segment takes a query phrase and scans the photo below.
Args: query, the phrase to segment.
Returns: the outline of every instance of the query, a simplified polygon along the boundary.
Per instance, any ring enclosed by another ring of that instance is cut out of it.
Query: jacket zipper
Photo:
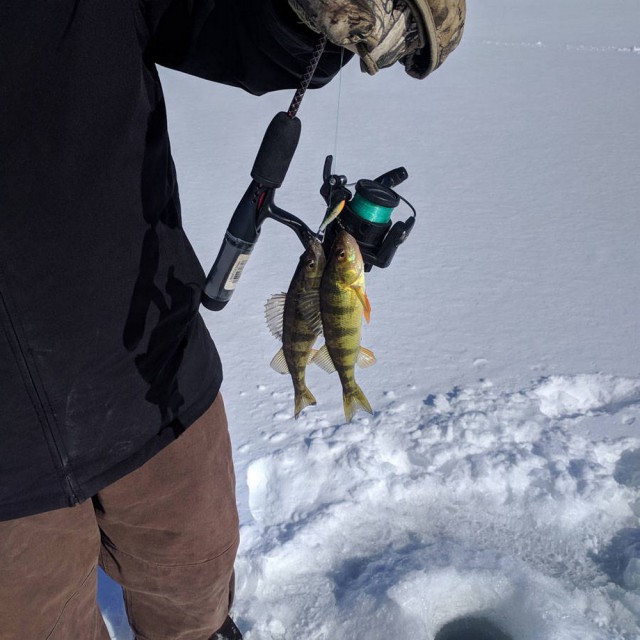
[[[5,328],[15,358],[22,374],[22,378],[46,437],[49,446],[55,453],[57,463],[66,485],[67,493],[71,506],[80,503],[78,495],[63,446],[59,442],[52,424],[52,419],[49,414],[31,367],[10,312],[7,300],[1,288],[0,291],[0,300],[3,312]],[[3,276],[0,272],[0,281]]]

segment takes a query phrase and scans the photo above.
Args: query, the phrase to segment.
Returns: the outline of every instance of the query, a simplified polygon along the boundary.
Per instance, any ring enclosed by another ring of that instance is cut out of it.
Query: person
[[[96,602],[98,565],[122,586],[129,623],[139,640],[198,640],[242,637],[229,615],[238,532],[231,449],[220,386],[223,377],[219,357],[198,310],[205,275],[182,228],[176,174],[170,153],[165,106],[156,64],[259,94],[298,85],[320,32],[330,39],[310,86],[323,87],[340,70],[342,46],[358,56],[369,74],[400,61],[410,75],[421,79],[436,69],[458,43],[464,22],[464,0],[287,0],[59,0],[4,0],[0,9],[0,324],[0,637],[4,640],[103,640],[109,637]]]

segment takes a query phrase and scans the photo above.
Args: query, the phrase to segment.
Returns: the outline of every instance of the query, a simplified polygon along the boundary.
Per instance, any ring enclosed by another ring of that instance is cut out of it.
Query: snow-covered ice
[[[300,113],[303,124],[301,143],[277,202],[314,226],[324,213],[318,190],[324,155],[334,153],[338,169],[355,181],[404,164],[411,178],[397,189],[419,209],[416,227],[388,270],[373,270],[367,283],[373,316],[362,342],[376,352],[378,364],[356,374],[375,411],[345,425],[338,379],[314,368],[307,375],[318,404],[294,421],[291,381],[268,368],[278,346],[264,325],[263,308],[268,295],[286,288],[302,249],[291,232],[269,221],[226,311],[204,315],[225,364],[224,393],[235,451],[242,533],[234,615],[247,640],[432,639],[442,625],[462,615],[484,615],[518,640],[640,640],[640,210],[640,83],[640,1],[559,0],[544,7],[530,0],[487,0],[469,4],[466,37],[443,69],[419,84],[394,68],[371,80],[351,64],[331,86],[305,97]],[[232,211],[247,185],[255,152],[271,116],[289,105],[290,91],[257,98],[172,72],[162,72],[186,228],[206,270],[213,261]],[[101,576],[101,602],[115,639],[130,639],[116,588]]]
[[[520,640],[633,637],[638,630],[640,591],[638,585],[640,492],[624,471],[623,455],[640,451],[640,439],[593,440],[575,433],[573,426],[584,415],[618,405],[615,386],[601,388],[599,403],[592,402],[592,386],[580,376],[556,376],[514,393],[505,392],[486,382],[421,399],[414,391],[388,403],[371,418],[362,416],[349,426],[309,416],[294,427],[275,451],[251,461],[247,473],[249,515],[242,530],[244,550],[238,563],[240,618],[250,630],[247,638],[431,638],[444,623],[461,615],[482,613]],[[581,410],[563,403],[570,396],[589,409]],[[624,411],[640,412],[640,404]]]

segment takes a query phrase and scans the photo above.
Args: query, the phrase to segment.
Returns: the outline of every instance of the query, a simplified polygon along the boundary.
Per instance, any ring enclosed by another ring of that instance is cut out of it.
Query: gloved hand
[[[466,9],[465,0],[288,0],[290,5],[302,21],[314,31],[325,34],[332,43],[355,52],[360,56],[362,69],[372,74],[399,61],[404,65],[408,74],[417,78],[423,78],[440,66],[449,53],[458,45],[463,32]]]

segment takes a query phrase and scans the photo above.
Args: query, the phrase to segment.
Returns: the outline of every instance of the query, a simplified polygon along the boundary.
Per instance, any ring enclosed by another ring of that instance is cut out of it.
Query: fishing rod
[[[276,205],[274,195],[283,182],[300,139],[301,120],[296,116],[303,97],[310,83],[326,44],[326,36],[321,36],[315,47],[308,67],[287,111],[277,113],[268,126],[250,172],[252,181],[234,211],[216,259],[208,275],[201,299],[202,304],[209,310],[218,311],[223,309],[231,298],[260,234],[262,224],[268,217],[292,229],[305,247],[318,233],[313,232],[301,219]],[[384,268],[389,265],[398,246],[406,240],[415,222],[416,210],[408,201],[397,194],[393,188],[405,180],[409,175],[404,167],[395,168],[373,180],[359,180],[355,186],[355,195],[351,193],[346,176],[331,173],[332,156],[327,156],[323,168],[323,183],[320,192],[330,211],[344,201],[344,210],[324,230],[323,243],[327,252],[339,229],[344,228],[355,237],[360,247],[367,272],[374,266]],[[414,214],[408,220],[392,223],[391,214],[401,200],[408,204]]]

